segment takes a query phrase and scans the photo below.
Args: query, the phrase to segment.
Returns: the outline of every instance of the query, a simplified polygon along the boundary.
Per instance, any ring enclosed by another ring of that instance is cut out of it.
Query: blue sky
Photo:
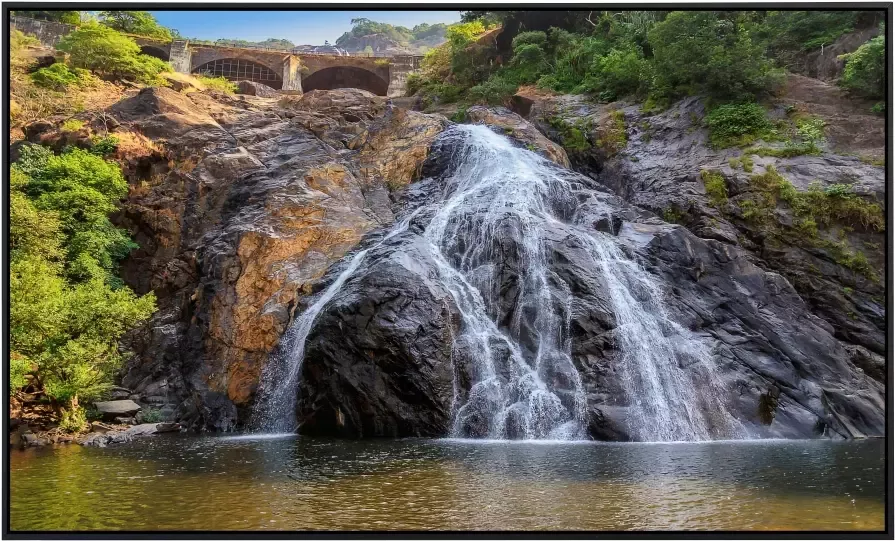
[[[163,26],[175,28],[185,37],[210,40],[225,38],[259,41],[269,38],[287,39],[298,45],[322,45],[326,39],[332,44],[343,33],[351,29],[351,18],[367,18],[372,20],[410,28],[423,22],[431,24],[457,22],[460,18],[460,11],[351,11],[155,11],[151,12]]]

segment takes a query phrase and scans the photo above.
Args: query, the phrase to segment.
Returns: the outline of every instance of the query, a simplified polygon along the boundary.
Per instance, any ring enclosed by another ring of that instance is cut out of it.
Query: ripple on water
[[[289,436],[279,437],[159,437],[101,449],[70,446],[11,452],[11,525],[14,530],[166,529],[213,530],[378,529],[551,529],[564,530],[699,529],[748,530],[779,529],[846,530],[883,528],[884,509],[883,441],[846,442],[810,441],[717,442],[694,444],[630,444],[583,442],[527,442],[413,439],[374,441],[338,441]]]

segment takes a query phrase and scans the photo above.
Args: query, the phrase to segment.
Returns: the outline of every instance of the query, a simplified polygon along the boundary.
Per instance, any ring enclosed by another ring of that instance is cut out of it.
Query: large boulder
[[[131,417],[137,413],[142,407],[132,400],[115,400],[109,401],[96,402],[94,405],[104,420],[114,420],[118,417]]]
[[[248,95],[267,98],[276,97],[280,95],[274,88],[257,82],[245,80],[241,80],[236,83],[238,93]]]

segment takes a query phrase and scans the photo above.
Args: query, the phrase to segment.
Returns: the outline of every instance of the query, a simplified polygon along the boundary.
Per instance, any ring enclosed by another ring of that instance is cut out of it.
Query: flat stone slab
[[[109,444],[124,443],[128,442],[135,438],[149,436],[160,433],[180,431],[181,427],[178,423],[169,423],[161,422],[159,423],[146,423],[133,426],[123,431],[98,432],[89,435],[81,444],[87,446],[104,447]]]
[[[131,417],[142,408],[137,403],[131,400],[113,400],[115,401],[95,402],[95,406],[104,419],[113,420],[117,417]]]

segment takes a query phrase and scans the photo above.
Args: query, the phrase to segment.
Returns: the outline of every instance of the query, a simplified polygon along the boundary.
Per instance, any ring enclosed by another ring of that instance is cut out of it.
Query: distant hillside
[[[397,54],[415,54],[424,53],[428,50],[445,42],[447,25],[442,23],[432,25],[425,23],[417,25],[410,29],[385,23],[380,23],[363,18],[352,20],[353,27],[351,31],[345,33],[337,39],[335,45],[350,52],[386,53]]]
[[[290,50],[294,48],[295,44],[289,40],[285,39],[281,39],[269,38],[263,41],[250,41],[238,39],[227,39],[223,38],[212,41],[210,40],[202,40],[193,38],[189,40],[194,43],[211,43],[222,46],[241,47],[266,47],[275,49]]]

